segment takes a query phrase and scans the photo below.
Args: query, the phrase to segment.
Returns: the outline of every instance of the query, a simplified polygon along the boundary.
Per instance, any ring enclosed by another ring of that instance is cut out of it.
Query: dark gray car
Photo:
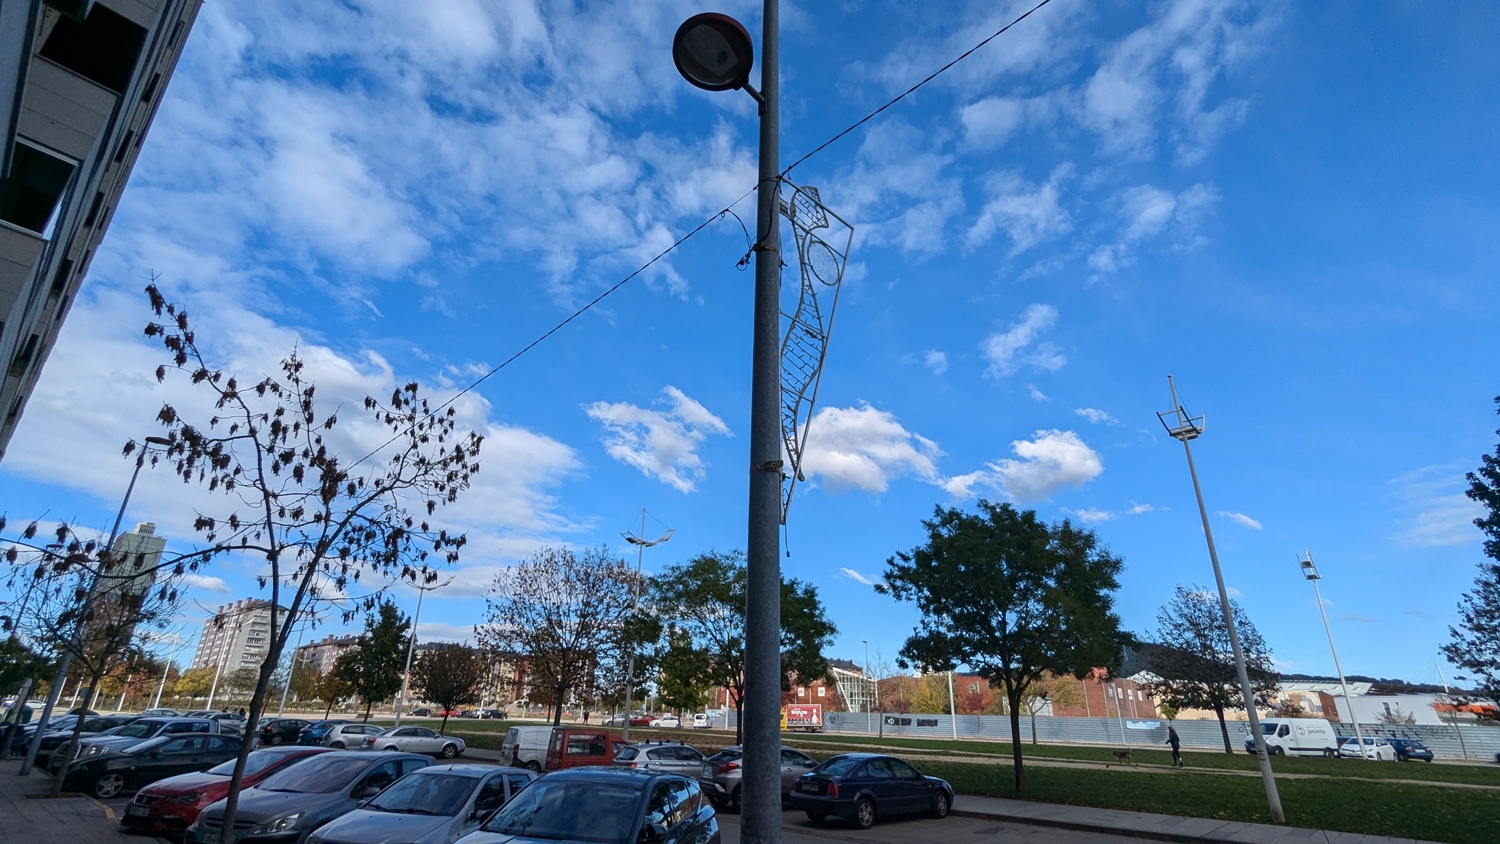
[[[308,837],[307,844],[336,844],[340,842],[360,842],[364,844],[450,844],[476,830],[486,817],[531,783],[537,775],[525,769],[499,768],[493,765],[464,764],[460,765],[434,765],[404,776],[380,794],[360,804],[359,808],[323,826]]]
[[[740,809],[740,789],[742,777],[743,749],[740,745],[725,748],[703,762],[697,777],[703,792],[716,807],[727,807],[734,812]],[[783,803],[787,801],[797,779],[817,766],[818,762],[799,750],[784,746],[780,750],[781,759],[780,772]]]
[[[234,823],[236,840],[242,844],[300,844],[311,831],[356,808],[360,802],[374,796],[406,774],[433,764],[429,757],[398,752],[375,754],[356,751],[335,751],[319,755],[272,776],[241,793]],[[225,803],[221,801],[211,804],[184,833],[183,844],[219,844]]]
[[[89,739],[80,741],[75,760],[88,759],[99,756],[119,752],[156,737],[193,733],[209,733],[216,734],[220,732],[217,722],[204,718],[144,718],[101,732]],[[60,753],[54,752],[49,762],[49,769],[55,772],[61,770],[64,762]]]

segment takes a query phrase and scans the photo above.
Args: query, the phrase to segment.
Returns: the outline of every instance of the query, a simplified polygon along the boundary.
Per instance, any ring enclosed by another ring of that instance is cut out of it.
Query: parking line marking
[[[85,795],[88,800],[103,810],[107,819],[113,820],[117,819],[112,809],[90,796]]]

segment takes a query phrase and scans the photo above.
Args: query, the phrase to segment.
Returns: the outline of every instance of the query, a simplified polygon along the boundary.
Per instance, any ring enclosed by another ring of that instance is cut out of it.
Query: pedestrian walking
[[[589,710],[583,710],[583,723],[587,726],[589,723],[589,718],[590,714]]]
[[[1174,767],[1185,767],[1181,757],[1180,751],[1181,743],[1180,738],[1173,726],[1169,725],[1169,735],[1166,743],[1170,745],[1172,754]]]

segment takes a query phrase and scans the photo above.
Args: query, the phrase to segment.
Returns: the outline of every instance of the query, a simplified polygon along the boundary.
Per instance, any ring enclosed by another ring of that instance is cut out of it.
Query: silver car
[[[625,747],[613,760],[614,766],[641,769],[677,774],[692,779],[697,778],[706,760],[704,754],[688,745],[648,742]]]
[[[461,764],[428,767],[406,775],[355,810],[319,828],[308,836],[305,844],[335,844],[339,842],[397,841],[418,844],[449,844],[476,830],[487,816],[507,802],[537,777],[531,771],[496,767],[492,765]]]
[[[457,757],[467,748],[462,739],[442,735],[426,727],[404,726],[388,729],[376,735],[366,737],[363,745],[364,749],[382,751],[400,751],[425,754],[450,759]]]
[[[733,746],[724,749],[705,760],[697,777],[702,791],[715,807],[727,807],[734,812],[740,809],[743,756],[743,747]],[[809,756],[795,749],[784,746],[780,749],[781,762],[780,769],[782,800],[787,801],[797,779],[817,766],[818,762]]]
[[[384,730],[380,727],[375,725],[360,723],[333,724],[328,730],[320,741],[322,745],[337,749],[361,749],[364,745],[366,738],[378,735]]]

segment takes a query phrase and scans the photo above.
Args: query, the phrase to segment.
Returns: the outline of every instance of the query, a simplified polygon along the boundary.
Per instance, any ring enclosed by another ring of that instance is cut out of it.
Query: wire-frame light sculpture
[[[791,285],[782,284],[781,414],[784,449],[790,472],[783,472],[784,488],[781,522],[785,524],[797,482],[805,480],[802,465],[845,270],[852,245],[853,227],[822,204],[817,188],[798,186],[783,178],[779,212],[790,222],[796,249],[798,283],[794,292]]]

